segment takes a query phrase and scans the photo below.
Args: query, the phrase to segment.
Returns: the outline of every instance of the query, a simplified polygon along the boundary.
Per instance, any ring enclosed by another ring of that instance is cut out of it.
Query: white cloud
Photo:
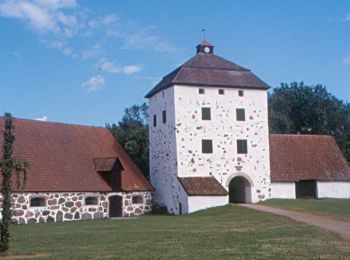
[[[349,55],[343,59],[343,63],[346,64],[350,65],[350,55]]]
[[[117,16],[114,14],[110,14],[98,19],[95,19],[91,20],[88,24],[90,27],[95,28],[101,25],[108,25],[113,23],[117,21]]]
[[[97,66],[99,71],[113,73],[122,73],[128,75],[134,74],[142,70],[142,67],[139,65],[133,65],[119,66],[105,58],[102,59],[101,58]]]
[[[122,69],[122,72],[125,74],[129,75],[134,74],[142,70],[142,67],[138,65],[126,65],[128,66],[124,66]]]
[[[75,34],[78,24],[77,18],[73,15],[64,14],[61,9],[71,9],[77,7],[77,4],[75,0],[51,0],[53,1],[37,0],[26,1],[24,0],[6,0],[0,4],[0,16],[1,16],[23,20],[29,27],[42,34],[50,32],[53,33],[66,36],[71,36]]]
[[[87,50],[82,52],[82,55],[81,55],[83,59],[95,58],[100,57],[103,55],[104,51],[101,44],[95,44],[95,45],[91,47],[91,48]]]
[[[44,117],[37,118],[34,120],[41,121],[48,121],[48,117],[46,116],[42,116]]]
[[[104,59],[101,59],[98,65],[98,70],[105,72],[116,73],[120,73],[121,69],[117,67],[117,65],[110,61],[109,62],[106,58],[102,58]]]
[[[88,91],[96,91],[102,89],[105,83],[104,77],[100,76],[102,75],[98,75],[93,77],[92,77],[88,80],[82,84],[82,87],[86,89]]]

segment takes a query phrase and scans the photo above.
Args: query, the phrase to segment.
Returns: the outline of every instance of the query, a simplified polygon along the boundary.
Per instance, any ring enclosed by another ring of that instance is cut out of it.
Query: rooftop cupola
[[[207,41],[205,40],[203,40],[199,45],[198,44],[196,48],[197,50],[197,54],[202,53],[209,54],[213,54],[214,52],[213,53],[214,47],[214,45],[213,45]]]

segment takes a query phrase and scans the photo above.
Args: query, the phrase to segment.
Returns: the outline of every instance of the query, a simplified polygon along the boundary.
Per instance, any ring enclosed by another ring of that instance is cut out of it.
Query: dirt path
[[[296,221],[305,223],[314,226],[334,232],[341,235],[344,239],[350,240],[350,226],[349,222],[346,222],[338,220],[331,219],[327,217],[314,215],[312,214],[299,212],[272,207],[254,204],[240,204],[240,206],[265,212],[267,212],[282,216],[284,216]]]

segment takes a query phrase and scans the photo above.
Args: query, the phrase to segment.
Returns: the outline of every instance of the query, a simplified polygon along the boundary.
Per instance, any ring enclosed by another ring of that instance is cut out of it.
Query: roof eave
[[[266,86],[252,86],[232,85],[213,84],[209,83],[194,83],[178,82],[174,82],[170,84],[168,84],[166,85],[156,91],[155,92],[153,88],[150,92],[149,91],[145,97],[145,98],[149,98],[148,99],[160,92],[175,85],[187,86],[191,86],[210,87],[231,88],[242,89],[248,89],[263,90],[267,90],[271,88],[270,86],[266,84]]]

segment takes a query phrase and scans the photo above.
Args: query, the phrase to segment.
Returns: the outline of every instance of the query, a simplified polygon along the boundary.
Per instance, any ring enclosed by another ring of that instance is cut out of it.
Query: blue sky
[[[238,64],[249,68],[272,87],[278,86],[281,82],[302,81],[308,84],[324,84],[333,95],[346,101],[350,101],[350,1],[230,1],[189,0],[155,1],[106,1],[60,0],[0,1],[0,113],[8,111],[21,118],[40,119],[51,121],[103,126],[107,122],[119,122],[125,108],[144,101],[144,95],[165,75],[190,58],[195,54],[195,47],[202,39],[202,28],[206,29],[207,39],[215,45],[215,53]]]

